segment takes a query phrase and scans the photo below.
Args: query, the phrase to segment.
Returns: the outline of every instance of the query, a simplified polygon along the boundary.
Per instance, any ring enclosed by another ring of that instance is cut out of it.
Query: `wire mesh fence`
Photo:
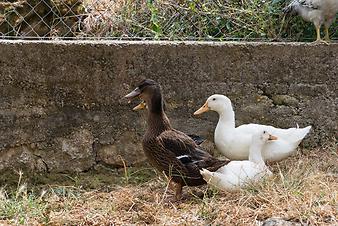
[[[94,38],[103,39],[155,39],[178,40],[226,40],[233,39],[256,40],[313,40],[315,32],[312,24],[308,23],[296,17],[286,18],[281,12],[282,7],[288,2],[283,0],[174,0],[62,0],[0,0],[0,39],[11,39],[15,38],[26,39],[90,39]],[[331,36],[338,38],[337,25],[331,29]]]
[[[20,0],[18,1],[10,1],[0,2],[0,30],[2,37],[17,37],[26,38],[33,37],[37,38],[68,37],[75,37],[81,30],[81,21],[83,21],[84,11],[83,2],[76,0],[61,1],[39,0]]]

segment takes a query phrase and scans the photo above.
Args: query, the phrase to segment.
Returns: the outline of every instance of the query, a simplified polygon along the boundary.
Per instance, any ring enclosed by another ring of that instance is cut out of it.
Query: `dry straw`
[[[17,192],[12,195],[8,189],[3,188],[0,193],[0,216],[3,222],[14,224],[20,222],[27,225],[38,224],[65,225],[121,225],[132,224],[143,225],[150,224],[173,225],[258,225],[268,218],[275,217],[305,225],[338,225],[338,164],[337,146],[336,143],[312,150],[304,150],[296,155],[276,164],[270,164],[274,176],[259,184],[254,185],[236,193],[217,192],[214,188],[204,186],[197,188],[184,188],[184,199],[178,202],[173,201],[173,193],[168,187],[167,180],[160,174],[154,174],[148,179],[150,169],[139,169],[133,172],[128,172],[128,177],[126,181],[125,168],[116,175],[112,173],[108,174],[120,185],[111,184],[107,190],[107,185],[99,187],[100,190],[89,190],[80,187],[56,185],[42,188],[43,195],[38,192],[35,196],[25,188],[23,193],[19,183]],[[206,196],[202,200],[196,196],[196,192],[203,192]],[[142,176],[146,177],[145,182],[138,182]]]

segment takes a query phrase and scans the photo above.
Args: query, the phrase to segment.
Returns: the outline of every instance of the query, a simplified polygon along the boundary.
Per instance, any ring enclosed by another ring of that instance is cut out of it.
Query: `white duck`
[[[197,115],[210,110],[216,111],[219,115],[219,120],[215,130],[214,139],[216,147],[221,152],[228,158],[232,160],[241,160],[248,159],[250,146],[252,141],[252,135],[260,131],[265,130],[271,134],[275,135],[279,138],[278,141],[266,144],[263,148],[262,155],[264,160],[273,161],[279,161],[289,156],[295,152],[298,145],[310,130],[311,126],[304,128],[296,128],[282,129],[271,126],[256,124],[245,124],[235,128],[235,116],[231,102],[229,98],[223,95],[216,94],[209,97],[204,105],[193,114]]]
[[[232,161],[226,165],[220,168],[216,172],[211,172],[206,169],[199,170],[200,172],[206,182],[222,190],[227,191],[235,191],[251,183],[258,182],[266,176],[271,176],[272,173],[265,164],[261,152],[262,148],[269,143],[273,143],[277,141],[268,142],[268,140],[277,140],[277,137],[273,136],[267,132],[263,131],[253,135],[251,144],[250,149],[249,160],[237,161]]]

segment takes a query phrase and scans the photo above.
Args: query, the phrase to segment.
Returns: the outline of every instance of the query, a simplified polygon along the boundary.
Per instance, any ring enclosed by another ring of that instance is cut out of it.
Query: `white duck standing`
[[[213,172],[203,169],[200,171],[203,178],[207,183],[212,185],[219,189],[232,192],[237,190],[251,183],[257,182],[263,179],[264,177],[272,175],[272,173],[265,164],[265,163],[262,157],[261,151],[264,146],[265,145],[276,142],[277,138],[265,131],[263,131],[253,135],[251,144],[250,149],[249,160],[237,161],[232,161],[226,165]]]
[[[231,160],[243,160],[248,159],[250,146],[252,142],[252,135],[260,131],[265,130],[271,134],[276,135],[279,139],[274,142],[268,143],[263,147],[262,152],[263,159],[269,161],[279,161],[289,156],[295,152],[299,144],[310,130],[311,126],[303,128],[296,128],[282,129],[271,126],[256,124],[245,124],[235,128],[235,114],[230,99],[224,95],[214,94],[208,98],[204,105],[193,114],[197,115],[210,110],[215,111],[219,114],[219,120],[215,130],[214,137],[215,144],[218,150]]]

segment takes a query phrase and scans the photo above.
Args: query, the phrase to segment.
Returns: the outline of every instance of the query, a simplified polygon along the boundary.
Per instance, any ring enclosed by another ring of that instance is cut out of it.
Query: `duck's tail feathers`
[[[311,130],[311,126],[307,126],[307,127],[300,129],[299,130],[299,126],[295,131],[295,139],[298,144],[300,143],[309,132]]]
[[[267,129],[271,134],[289,142],[290,143],[297,143],[299,144],[301,140],[305,137],[310,130],[311,128],[311,126],[310,126],[303,128],[299,128],[299,126],[297,123],[296,127],[289,128],[287,129],[273,128],[267,127]]]

